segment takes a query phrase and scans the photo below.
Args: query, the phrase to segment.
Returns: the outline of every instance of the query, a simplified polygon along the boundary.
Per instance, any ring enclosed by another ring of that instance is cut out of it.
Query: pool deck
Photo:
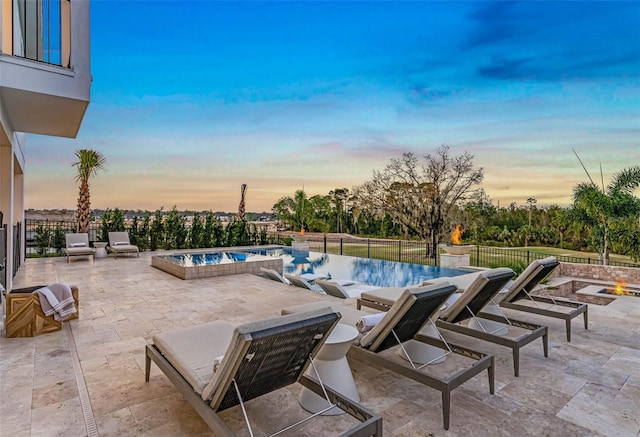
[[[279,315],[282,307],[323,300],[355,308],[355,300],[343,301],[247,274],[184,281],[150,266],[151,253],[141,253],[139,258],[75,259],[68,264],[65,258],[28,259],[16,276],[14,287],[65,282],[79,285],[81,318],[67,323],[64,330],[29,338],[0,339],[0,436],[205,436],[214,435],[164,375],[153,364],[150,383],[144,382],[144,347],[155,333],[216,320],[225,320],[236,324]],[[544,359],[539,341],[522,348],[520,378],[514,378],[510,349],[456,335],[456,342],[496,355],[496,393],[490,396],[485,373],[474,378],[452,392],[450,431],[442,429],[440,392],[393,373],[355,360],[350,361],[363,405],[383,416],[385,435],[398,436],[640,436],[640,298],[623,296],[607,306],[589,305],[590,329],[585,331],[577,318],[574,322],[572,343],[565,342],[564,321],[520,313],[518,318],[545,324],[550,329],[549,357]],[[297,400],[299,387],[288,387],[248,403],[248,415],[253,418],[255,435],[265,435],[305,415]],[[315,419],[285,435],[298,436],[334,435],[357,423],[345,415]],[[240,410],[236,407],[221,414],[231,427],[241,435],[249,435],[243,426]]]

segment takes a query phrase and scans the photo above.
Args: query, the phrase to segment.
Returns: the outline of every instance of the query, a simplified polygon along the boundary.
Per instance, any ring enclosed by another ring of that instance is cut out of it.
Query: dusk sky
[[[93,208],[156,209],[160,207],[197,210],[236,211],[242,183],[248,184],[246,211],[269,211],[278,199],[304,187],[309,196],[362,184],[391,160],[411,150],[420,156],[448,143],[454,156],[469,151],[486,174],[482,186],[494,203],[524,205],[531,196],[541,205],[570,205],[573,186],[588,179],[571,148],[576,150],[594,179],[600,180],[600,165],[606,184],[614,172],[640,163],[640,2],[348,2],[315,2],[91,1],[92,74],[93,78],[91,102],[76,140],[29,135],[26,148],[25,208],[75,208],[77,189],[74,179],[74,151],[86,147],[105,154],[108,170],[90,183]]]

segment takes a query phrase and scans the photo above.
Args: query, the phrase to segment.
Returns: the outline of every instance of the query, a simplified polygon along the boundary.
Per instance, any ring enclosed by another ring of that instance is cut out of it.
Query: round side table
[[[103,258],[107,257],[106,247],[108,243],[104,242],[94,242],[94,245],[93,243],[95,249],[94,258]]]
[[[357,329],[352,326],[339,323],[330,334],[314,360],[314,364],[323,383],[354,402],[359,402],[360,398],[346,356],[347,352],[358,335]],[[299,397],[299,402],[304,409],[312,413],[316,413],[328,407],[327,400],[308,389],[303,387]],[[339,415],[345,412],[339,408],[335,407],[322,414],[326,415]],[[306,375],[312,379],[317,380],[316,374],[311,366],[307,370]]]

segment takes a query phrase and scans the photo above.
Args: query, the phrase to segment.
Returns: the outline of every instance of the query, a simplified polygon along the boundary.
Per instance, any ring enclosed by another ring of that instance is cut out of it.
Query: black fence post
[[[340,238],[340,255],[343,255],[343,238]]]
[[[324,234],[323,243],[324,254],[325,253],[327,253],[327,238],[326,234]]]
[[[479,267],[481,265],[480,260],[480,247],[478,244],[476,247],[476,267]]]
[[[367,239],[367,258],[371,258],[370,253],[370,239]]]
[[[398,262],[402,262],[401,257],[402,259],[402,240],[399,240],[398,243]]]
[[[530,252],[531,251],[527,250],[527,265],[530,264]]]

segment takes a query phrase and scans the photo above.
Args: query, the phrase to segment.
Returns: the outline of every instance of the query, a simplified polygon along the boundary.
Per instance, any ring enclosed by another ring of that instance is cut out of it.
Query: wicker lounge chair
[[[70,256],[93,256],[95,252],[94,248],[90,247],[87,233],[67,233],[65,236],[66,246],[63,250],[67,258],[67,262],[70,262]]]
[[[328,281],[319,279],[314,282],[327,294],[336,297],[344,299],[359,297],[363,292],[377,289],[381,287],[372,286],[351,281],[337,280]]]
[[[263,276],[265,276],[268,278],[277,282],[281,282],[285,284],[290,285],[289,281],[283,277],[281,273],[273,269],[270,269],[262,267],[261,266],[260,270]]]
[[[362,422],[357,426],[341,435],[350,436],[382,436],[382,419],[328,387],[322,386],[303,374],[310,363],[310,358],[315,356],[333,328],[338,322],[340,315],[325,307],[316,311],[269,319],[235,327],[219,321],[159,334],[153,337],[153,344],[146,345],[145,379],[149,381],[151,360],[155,363],[179,390],[217,436],[231,436],[236,435],[216,413],[240,404],[250,435],[253,435],[249,418],[252,412],[245,409],[245,404],[250,400],[297,382],[322,396],[326,391],[327,410],[337,406]],[[214,372],[214,360],[222,355],[219,366]],[[298,424],[315,416],[311,415]]]
[[[348,357],[370,364],[389,369],[399,374],[440,391],[442,396],[443,424],[445,429],[449,430],[451,391],[486,369],[488,376],[490,393],[494,394],[494,357],[489,355],[450,343],[445,342],[442,337],[436,338],[432,336],[423,335],[418,332],[426,323],[432,324],[431,319],[436,317],[441,307],[456,288],[446,283],[431,286],[406,289],[374,328],[355,340],[348,352]],[[457,354],[469,361],[469,366],[445,376],[426,372],[427,366],[416,366],[407,354],[406,361],[380,353],[395,346],[403,352],[403,344],[410,340],[414,340],[439,349],[445,354]],[[342,316],[341,323],[355,325],[359,318],[369,313],[334,304],[333,309],[341,312]],[[327,305],[327,302],[316,302],[282,309],[283,314],[288,314],[312,310]]]
[[[294,286],[310,290],[316,292],[322,292],[322,289],[317,285],[311,282],[304,277],[292,275],[284,274],[284,278],[289,281],[290,284]]]
[[[481,272],[462,293],[455,295],[458,299],[451,303],[441,314],[435,326],[507,347],[512,349],[515,376],[519,376],[519,351],[521,347],[530,343],[536,339],[542,337],[544,357],[548,357],[548,331],[547,327],[506,317],[504,314],[494,314],[482,310],[492,302],[492,298],[497,294],[514,275],[513,270],[506,268],[498,268]],[[388,308],[393,304],[398,297],[396,292],[381,289],[368,293],[363,293],[358,302],[358,307],[365,306],[381,309]],[[511,327],[517,328],[519,336],[505,335]],[[487,325],[499,325],[499,329],[489,330]],[[469,320],[471,326],[464,326],[460,323]]]
[[[542,296],[532,294],[541,281],[545,278],[560,264],[555,257],[549,257],[533,261],[516,279],[509,287],[507,292],[499,303],[501,307],[540,315],[565,320],[567,341],[571,342],[571,323],[572,319],[582,314],[584,319],[584,327],[588,330],[588,307],[586,303],[567,300],[550,296],[541,286],[539,290],[547,294]]]
[[[136,256],[139,256],[139,251],[138,247],[130,243],[129,236],[127,232],[108,232],[109,242],[109,249],[114,255],[117,259],[118,254],[136,253]]]

